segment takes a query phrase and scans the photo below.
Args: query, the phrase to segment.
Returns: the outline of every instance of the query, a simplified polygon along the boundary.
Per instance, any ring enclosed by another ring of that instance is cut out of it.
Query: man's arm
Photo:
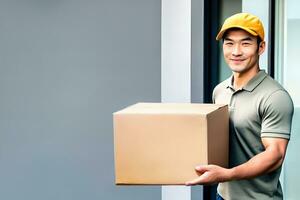
[[[235,180],[246,179],[254,178],[263,174],[266,174],[275,170],[282,165],[285,156],[286,150],[288,143],[288,139],[278,138],[262,138],[262,142],[266,150],[258,154],[245,163],[230,169],[219,167],[221,166],[211,165],[197,166],[196,171],[199,175],[199,177],[191,181],[186,182],[186,185],[206,184],[210,184]]]

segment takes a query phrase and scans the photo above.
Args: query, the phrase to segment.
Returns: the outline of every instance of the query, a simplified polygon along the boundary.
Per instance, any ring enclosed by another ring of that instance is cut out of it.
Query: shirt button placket
[[[234,111],[235,103],[235,99],[236,91],[232,90],[232,91],[229,104],[229,111],[232,112]]]

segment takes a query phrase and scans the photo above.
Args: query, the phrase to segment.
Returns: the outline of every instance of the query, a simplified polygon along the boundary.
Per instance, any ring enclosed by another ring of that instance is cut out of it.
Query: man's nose
[[[236,44],[233,49],[232,51],[232,55],[235,56],[240,56],[242,53],[240,45]]]

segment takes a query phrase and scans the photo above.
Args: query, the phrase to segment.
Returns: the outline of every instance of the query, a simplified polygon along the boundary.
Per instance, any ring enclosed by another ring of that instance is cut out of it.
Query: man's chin
[[[240,73],[244,71],[245,70],[244,66],[230,66],[230,68],[233,72]]]

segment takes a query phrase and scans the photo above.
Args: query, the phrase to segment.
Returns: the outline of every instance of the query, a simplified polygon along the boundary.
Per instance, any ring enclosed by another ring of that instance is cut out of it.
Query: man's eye
[[[226,43],[225,44],[225,45],[230,46],[234,45],[233,44],[232,42],[228,42]]]
[[[250,43],[246,42],[241,44],[244,46],[248,46],[252,44]]]

